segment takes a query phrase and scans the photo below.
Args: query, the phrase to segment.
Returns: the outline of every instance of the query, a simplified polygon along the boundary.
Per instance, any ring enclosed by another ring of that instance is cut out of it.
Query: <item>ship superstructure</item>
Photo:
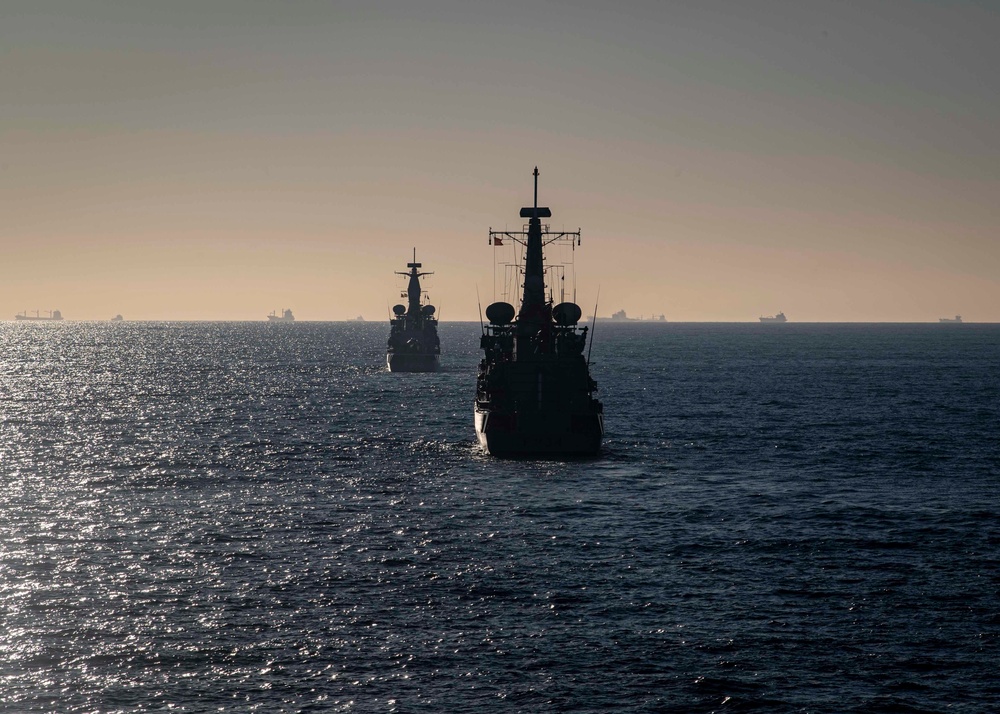
[[[407,298],[407,305],[398,304],[393,307],[393,316],[390,320],[390,334],[388,340],[386,362],[391,372],[430,372],[438,370],[440,354],[440,343],[437,330],[438,323],[433,305],[422,302],[423,293],[419,278],[433,273],[419,271],[423,264],[416,262],[416,252],[414,248],[413,262],[407,264],[408,271],[396,273],[408,278],[407,290],[400,295]]]
[[[583,312],[576,303],[563,301],[555,305],[552,293],[546,296],[544,246],[563,239],[579,245],[581,232],[552,231],[541,221],[551,217],[550,208],[538,206],[538,167],[534,171],[534,206],[521,208],[520,217],[529,221],[521,232],[490,230],[490,242],[497,245],[509,240],[524,247],[523,280],[520,310],[505,302],[494,302],[485,310],[489,324],[484,326],[480,345],[485,352],[478,371],[474,417],[478,441],[488,453],[498,456],[586,456],[599,454],[604,431],[602,403],[593,397],[598,385],[590,376],[588,359],[584,357],[588,328],[577,326]]]

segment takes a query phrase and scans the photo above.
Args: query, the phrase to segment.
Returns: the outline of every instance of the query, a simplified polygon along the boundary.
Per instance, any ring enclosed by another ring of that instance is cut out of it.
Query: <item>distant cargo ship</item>
[[[34,315],[29,315],[26,310],[16,315],[15,320],[38,321],[60,321],[64,319],[59,310],[49,311],[47,315],[42,315],[36,310]]]
[[[762,323],[783,323],[787,322],[787,319],[783,312],[779,312],[779,313],[773,316],[760,316],[758,320]]]
[[[665,314],[656,315],[652,315],[648,318],[641,316],[638,318],[632,318],[627,316],[625,310],[620,310],[612,314],[609,319],[613,321],[643,321],[666,322]]]
[[[953,318],[940,318],[939,321],[941,323],[962,323],[962,319],[960,315],[957,315]]]
[[[268,321],[285,322],[293,322],[295,319],[291,310],[285,308],[280,316],[273,312],[267,316]]]

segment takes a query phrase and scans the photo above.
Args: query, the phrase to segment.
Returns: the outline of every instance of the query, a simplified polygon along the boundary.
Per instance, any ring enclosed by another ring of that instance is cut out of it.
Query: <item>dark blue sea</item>
[[[443,372],[393,375],[383,366],[387,323],[68,323],[59,324],[0,324],[0,712],[992,712],[1000,703],[1000,325],[597,323],[592,367],[606,411],[607,444],[602,458],[585,461],[498,461],[480,453],[471,424],[479,324],[442,324]]]

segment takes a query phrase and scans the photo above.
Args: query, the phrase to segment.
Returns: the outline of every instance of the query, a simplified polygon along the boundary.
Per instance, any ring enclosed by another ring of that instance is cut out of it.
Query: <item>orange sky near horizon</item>
[[[588,315],[600,289],[601,316],[624,308],[631,316],[664,314],[669,321],[748,321],[783,310],[791,321],[925,322],[960,313],[969,322],[1000,322],[1000,144],[999,7],[973,2],[786,3],[773,0],[739,3],[514,3],[481,8],[464,3],[154,2],[11,0],[0,9],[0,102],[0,320],[24,311],[59,309],[67,319],[256,320],[288,306],[300,320],[386,319],[405,282],[398,275],[413,253],[434,275],[424,284],[444,320],[478,320],[477,289],[485,306],[492,298],[494,249],[487,244],[488,228],[519,228],[518,210],[532,201],[532,168],[540,167],[539,202],[552,208],[552,228],[582,229],[583,242],[576,254],[578,301]]]

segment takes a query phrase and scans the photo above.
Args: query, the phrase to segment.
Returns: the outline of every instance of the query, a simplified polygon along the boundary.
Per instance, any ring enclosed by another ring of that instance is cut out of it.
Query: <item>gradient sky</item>
[[[413,247],[434,276],[425,284],[445,320],[477,320],[476,293],[492,298],[494,249],[487,245],[488,227],[519,229],[518,209],[531,203],[531,170],[540,167],[540,203],[553,209],[552,228],[583,229],[583,243],[577,255],[578,299],[588,315],[600,287],[601,313],[664,314],[671,321],[746,321],[782,310],[794,321],[926,321],[961,313],[967,321],[1000,322],[1000,4],[993,2],[827,2],[754,0],[671,2],[426,2],[2,0],[0,18],[0,319],[25,309],[60,309],[68,319],[262,319],[270,311],[290,306],[304,320],[383,319],[406,283],[392,272],[405,269]]]

